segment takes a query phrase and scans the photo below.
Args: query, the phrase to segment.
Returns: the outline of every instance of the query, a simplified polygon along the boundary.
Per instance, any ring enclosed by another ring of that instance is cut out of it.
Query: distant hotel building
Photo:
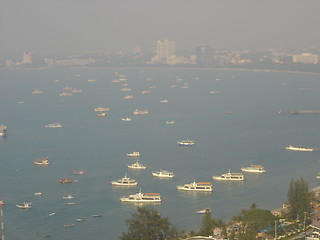
[[[32,55],[30,51],[29,52],[25,52],[23,53],[22,64],[31,64],[32,62]]]
[[[292,61],[295,63],[314,64],[318,64],[319,62],[319,57],[316,55],[309,53],[303,53],[299,55],[293,55]]]
[[[152,63],[161,63],[172,64],[172,61],[176,61],[176,55],[175,50],[176,52],[175,46],[175,42],[170,40],[159,40],[158,42],[157,40],[156,51],[156,56],[152,59]]]
[[[212,49],[208,46],[198,46],[200,47],[196,47],[196,64],[201,67],[205,67],[212,66],[213,62],[213,54]]]

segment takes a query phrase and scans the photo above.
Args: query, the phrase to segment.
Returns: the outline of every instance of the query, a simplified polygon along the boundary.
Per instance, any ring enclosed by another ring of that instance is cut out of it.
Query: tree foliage
[[[198,234],[202,236],[208,236],[212,235],[212,231],[216,225],[216,224],[215,220],[211,217],[211,213],[210,212],[206,212],[203,217],[202,220],[202,222],[199,233]]]
[[[297,180],[292,179],[290,183],[289,189],[287,195],[289,206],[289,218],[293,219],[300,218],[304,217],[304,213],[310,213],[311,209],[310,203],[311,199],[311,195],[309,192],[308,183],[303,180],[305,179],[301,178]]]
[[[240,226],[238,238],[240,240],[252,240],[256,239],[256,234],[261,230],[265,230],[263,229],[269,228],[273,225],[275,218],[275,217],[271,212],[270,210],[257,209],[255,204],[252,204],[250,209],[249,210],[243,209],[239,215],[233,217],[233,220],[240,223]]]
[[[143,207],[138,207],[136,213],[133,213],[130,219],[126,220],[126,224],[128,225],[128,233],[123,233],[120,239],[123,240],[171,240],[178,239],[178,233],[177,229],[173,226],[167,218],[161,217],[159,213],[155,209]]]

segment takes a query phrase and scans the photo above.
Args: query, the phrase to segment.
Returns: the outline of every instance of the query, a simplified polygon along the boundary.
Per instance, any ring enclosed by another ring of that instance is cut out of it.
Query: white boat
[[[53,212],[48,215],[48,216],[52,216],[56,214],[56,213]]]
[[[168,103],[168,100],[166,99],[164,99],[159,101],[162,103]]]
[[[319,149],[313,148],[301,147],[289,145],[290,146],[285,147],[285,149],[293,151],[299,151],[306,152],[310,152],[318,150]]]
[[[94,111],[97,112],[101,112],[108,111],[111,109],[108,107],[97,107],[99,108],[95,108]]]
[[[140,155],[140,152],[134,152],[130,153],[127,153],[126,156],[133,157],[140,157],[141,153]]]
[[[240,169],[244,172],[257,173],[264,173],[266,172],[263,166],[261,165],[253,165],[252,163],[250,167],[243,167]]]
[[[161,197],[160,193],[141,193],[141,189],[139,193],[127,196],[129,197],[121,197],[120,200],[121,202],[125,202],[142,203],[160,203],[161,201]]]
[[[34,195],[37,196],[41,196],[43,194],[40,192],[35,192]]]
[[[146,169],[146,166],[145,166],[141,164],[138,162],[138,161],[130,165],[128,165],[128,168],[133,169]]]
[[[111,181],[111,184],[114,186],[137,186],[138,182],[135,180],[128,177],[127,176],[126,174],[125,177],[122,178],[117,180],[118,181]]]
[[[100,214],[93,214],[92,216],[93,218],[102,217],[104,215]]]
[[[181,146],[194,146],[195,144],[195,142],[191,140],[187,139],[187,140],[178,141],[178,144]]]
[[[84,175],[85,174],[85,170],[77,170],[72,172],[74,173],[72,174],[77,175]]]
[[[210,208],[206,208],[201,210],[196,211],[197,214],[200,214],[211,213],[211,209]]]
[[[132,121],[132,119],[128,117],[120,119],[123,121]]]
[[[140,110],[136,109],[133,113],[135,115],[145,115],[149,113],[148,110]]]
[[[231,173],[229,169],[229,172],[221,175],[222,176],[213,176],[214,181],[215,180],[226,181],[244,181],[244,175],[241,173]]]
[[[75,198],[71,195],[66,195],[68,196],[64,196],[61,198],[66,199],[71,199]]]
[[[77,217],[76,222],[80,222],[88,220],[85,218],[78,218]]]
[[[106,117],[107,115],[107,113],[103,112],[104,113],[99,113],[95,115],[98,117]]]
[[[133,99],[135,97],[131,95],[128,95],[123,98],[125,99]]]
[[[66,228],[75,226],[73,225],[75,224],[64,224],[65,229]]]
[[[194,182],[187,184],[177,186],[177,188],[178,190],[191,191],[211,192],[213,191],[213,187],[212,183],[208,182],[195,182],[194,180]]]
[[[6,137],[4,136],[6,136],[7,126],[3,125],[0,125],[0,136]]]
[[[49,123],[51,124],[46,124],[45,127],[48,128],[60,128],[63,126],[59,123]]]
[[[166,121],[167,126],[168,125],[172,125],[176,123],[176,121]]]
[[[43,159],[34,161],[33,162],[34,164],[39,165],[49,165],[50,164],[48,158]]]
[[[163,178],[173,178],[175,177],[174,173],[166,170],[160,170],[158,171],[152,172],[152,175],[156,177]]]
[[[41,90],[35,89],[37,90],[35,90],[31,93],[36,94],[41,94],[45,93]]]
[[[29,202],[24,202],[23,204],[17,205],[16,206],[21,209],[29,209],[33,206],[30,205],[33,205]]]

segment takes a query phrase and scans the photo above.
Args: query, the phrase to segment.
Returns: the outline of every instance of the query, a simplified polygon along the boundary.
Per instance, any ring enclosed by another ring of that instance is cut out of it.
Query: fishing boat
[[[249,167],[243,167],[240,169],[244,172],[255,173],[264,173],[266,172],[263,166],[261,165],[253,165],[253,164]]]
[[[190,191],[211,192],[213,191],[213,187],[212,183],[208,182],[195,182],[194,180],[194,182],[182,185],[178,185],[177,188],[179,190]]]
[[[152,175],[156,177],[163,178],[173,178],[175,177],[174,173],[166,170],[160,170],[158,171],[152,172]]]
[[[210,208],[206,208],[201,210],[196,211],[197,214],[200,214],[211,213],[211,209]]]
[[[71,183],[74,181],[68,178],[64,178],[60,180],[59,179],[59,183],[64,183],[62,184],[67,183]]]
[[[116,181],[111,181],[111,184],[114,186],[137,186],[138,182],[134,179],[132,179],[128,177],[127,178],[127,173],[123,178],[119,179]]]
[[[133,157],[140,157],[141,153],[140,155],[140,152],[134,152],[130,153],[127,153],[126,156]]]
[[[139,193],[127,196],[129,197],[121,197],[120,200],[122,202],[126,202],[143,203],[160,203],[161,201],[161,197],[160,193],[141,193],[141,188]]]
[[[22,204],[17,205],[19,204],[16,205],[16,206],[21,209],[30,209],[32,206],[33,205],[29,202],[25,202]]]
[[[229,170],[228,173],[223,174],[220,176],[215,176],[211,177],[215,180],[226,181],[244,181],[244,175],[241,173],[231,173],[229,168]]]
[[[128,165],[128,168],[133,169],[146,169],[146,166],[145,166],[141,164],[138,162],[138,161],[130,165]]]

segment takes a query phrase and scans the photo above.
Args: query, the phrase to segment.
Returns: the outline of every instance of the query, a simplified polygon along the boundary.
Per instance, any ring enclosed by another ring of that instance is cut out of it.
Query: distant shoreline
[[[19,68],[0,68],[2,70],[38,70],[69,69],[112,69],[116,68],[125,69],[160,69],[181,70],[197,70],[202,71],[206,70],[217,71],[234,71],[255,72],[265,72],[286,73],[299,74],[316,75],[320,75],[320,72],[314,72],[300,71],[288,70],[266,69],[260,69],[238,68],[214,68],[216,67],[207,68],[185,67],[187,68],[179,67],[157,67],[133,66],[87,66],[81,67],[74,66],[70,67],[59,67],[55,68],[41,67]]]

